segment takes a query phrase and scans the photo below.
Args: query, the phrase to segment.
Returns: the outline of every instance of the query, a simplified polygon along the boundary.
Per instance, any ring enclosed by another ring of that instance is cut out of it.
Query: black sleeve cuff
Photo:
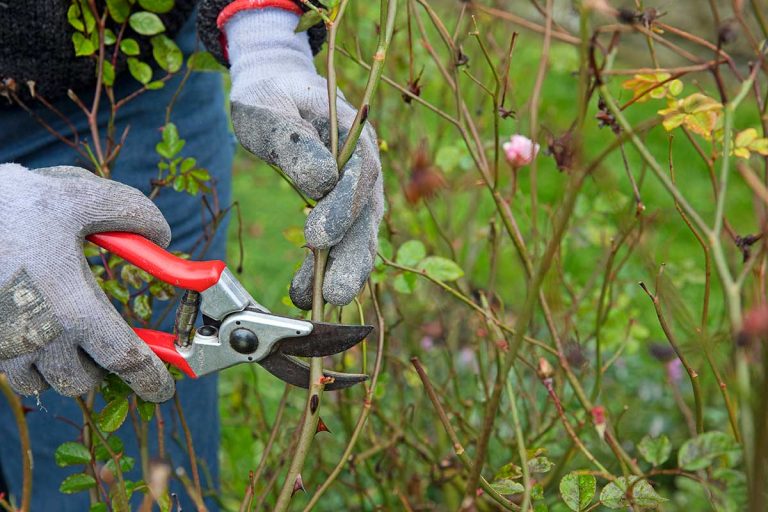
[[[216,23],[219,13],[229,4],[235,0],[203,0],[200,5],[197,22],[198,33],[201,40],[206,48],[218,61],[226,66],[229,66],[223,46],[226,42],[225,37],[218,28]],[[310,45],[313,55],[319,53],[326,38],[326,29],[324,23],[320,22],[307,30]],[[299,0],[293,0],[305,11],[309,9]]]

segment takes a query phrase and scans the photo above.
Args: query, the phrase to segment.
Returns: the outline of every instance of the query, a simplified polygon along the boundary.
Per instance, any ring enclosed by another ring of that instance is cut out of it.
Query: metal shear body
[[[331,324],[301,320],[274,315],[255,300],[221,261],[190,261],[175,256],[138,234],[113,232],[90,235],[88,240],[144,270],[158,279],[187,291],[177,312],[176,334],[135,327],[135,331],[161,359],[194,378],[215,372],[242,363],[257,363],[285,382],[305,388],[309,385],[309,365],[291,356],[322,357],[342,352],[361,342],[372,330],[372,326]],[[366,375],[325,371],[327,390],[346,388],[367,379]],[[192,328],[199,309],[202,314],[204,324],[196,329]]]

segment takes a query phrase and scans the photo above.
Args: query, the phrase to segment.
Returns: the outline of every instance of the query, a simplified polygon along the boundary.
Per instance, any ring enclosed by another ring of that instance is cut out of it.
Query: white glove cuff
[[[307,74],[316,75],[312,52],[306,32],[294,33],[299,20],[299,15],[277,8],[247,10],[236,14],[226,24],[223,28],[226,34],[232,82],[231,99],[235,101],[248,101],[248,92],[257,81],[292,74]]]

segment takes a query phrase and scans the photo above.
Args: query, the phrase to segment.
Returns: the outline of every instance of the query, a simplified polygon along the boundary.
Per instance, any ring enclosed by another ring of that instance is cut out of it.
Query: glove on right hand
[[[308,246],[314,249],[331,249],[323,287],[324,300],[335,305],[348,305],[361,290],[373,268],[376,255],[378,230],[384,208],[383,185],[376,133],[370,124],[366,124],[354,152],[341,173],[328,147],[330,142],[328,83],[316,72],[306,32],[294,33],[299,17],[282,9],[267,8],[238,13],[226,25],[232,82],[231,94],[233,127],[240,142],[248,150],[264,160],[281,168],[304,194],[319,201],[306,220],[305,237]],[[295,305],[303,309],[311,309],[314,258],[310,253],[296,274],[290,287],[290,296]],[[337,112],[342,143],[357,113],[338,91]]]
[[[0,165],[0,313],[0,372],[6,373],[12,387],[23,395],[37,394],[50,386],[62,395],[75,396],[85,393],[101,381],[105,369],[118,375],[143,399],[157,402],[169,399],[174,393],[174,383],[164,365],[134,333],[111,304],[94,279],[84,256],[82,245],[86,235],[106,231],[126,231],[138,233],[165,247],[170,242],[170,229],[157,207],[139,191],[117,182],[99,178],[84,169],[73,167],[54,167],[30,171],[16,164]]]

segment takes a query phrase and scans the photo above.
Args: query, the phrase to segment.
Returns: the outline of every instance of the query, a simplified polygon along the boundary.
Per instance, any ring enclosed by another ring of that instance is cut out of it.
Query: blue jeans
[[[221,75],[213,73],[192,73],[176,102],[171,118],[186,142],[182,155],[196,158],[199,166],[208,169],[215,182],[216,195],[222,210],[231,204],[231,170],[234,151],[234,138],[228,127]],[[62,442],[78,440],[82,416],[75,402],[49,391],[40,395],[40,407],[33,398],[24,400],[30,411],[27,415],[34,461],[32,510],[83,511],[89,508],[87,491],[71,495],[62,495],[57,489],[65,477],[76,472],[76,468],[59,468],[54,461],[54,451]],[[117,136],[130,124],[130,131],[113,171],[113,178],[148,193],[152,188],[150,180],[156,177],[159,158],[154,148],[160,137],[159,128],[164,125],[165,108],[179,85],[180,77],[176,77],[160,90],[145,93],[118,111]],[[64,165],[88,166],[75,151],[51,135],[27,113],[16,107],[0,106],[0,163],[16,162],[30,168]],[[202,462],[201,475],[204,488],[218,488],[218,462],[219,428],[217,390],[217,378],[213,376],[176,383],[185,416],[191,430],[196,454]],[[171,226],[173,235],[171,249],[189,252],[196,247],[195,257],[200,257],[202,227],[210,218],[200,198],[163,188],[155,200]],[[22,482],[20,445],[15,423],[6,402],[0,398],[0,465],[11,494],[19,500]],[[166,436],[165,446],[174,468],[183,467],[191,478],[191,473],[182,431],[172,401],[162,405]],[[68,98],[55,102],[56,107],[73,122],[82,141],[91,138],[83,113]],[[124,476],[135,482],[141,479],[137,442],[131,423],[127,421],[118,433],[126,445],[126,454],[136,457],[138,466]],[[208,245],[205,259],[225,259],[226,226],[224,222]],[[186,55],[196,47],[194,24],[191,19],[176,39]],[[65,123],[43,108],[35,108],[61,134],[70,135],[71,131]],[[121,75],[116,86],[116,98],[123,97],[137,86],[130,76]],[[184,510],[195,510],[181,486],[173,481],[171,491],[179,495]],[[158,328],[172,330],[174,315],[172,310]],[[150,430],[150,454],[157,454],[157,434]],[[101,127],[106,126],[108,115],[101,115]],[[207,499],[209,510],[217,510],[216,504]],[[160,303],[160,310],[168,303]]]

